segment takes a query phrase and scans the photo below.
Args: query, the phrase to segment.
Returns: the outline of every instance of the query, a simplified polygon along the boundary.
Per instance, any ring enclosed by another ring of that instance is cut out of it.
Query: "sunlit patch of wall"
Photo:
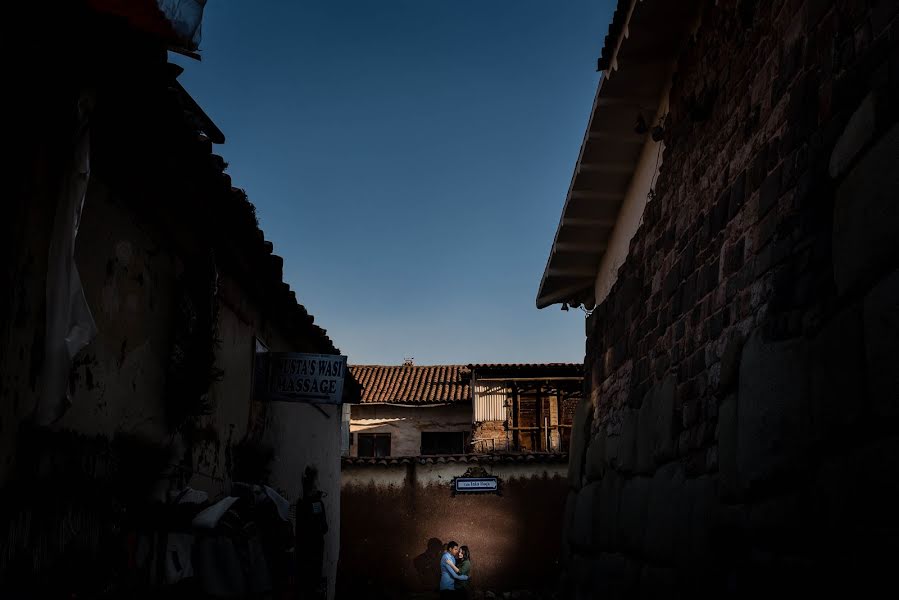
[[[474,589],[500,591],[522,589],[536,590],[553,588],[557,580],[563,511],[567,490],[567,465],[563,463],[517,464],[479,464],[475,467],[501,479],[501,494],[452,495],[451,480],[464,474],[473,465],[465,463],[443,463],[426,460],[410,460],[384,465],[344,465],[341,498],[341,556],[338,574],[338,592],[341,597],[352,597],[363,590],[379,589],[389,592],[427,591],[437,589],[439,556],[443,543],[454,540],[471,548],[473,566],[472,581]],[[373,559],[387,551],[391,569],[384,569],[382,561]]]

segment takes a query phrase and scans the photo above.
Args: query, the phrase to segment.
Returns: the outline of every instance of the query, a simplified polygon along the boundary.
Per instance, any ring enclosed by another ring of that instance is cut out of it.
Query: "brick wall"
[[[895,343],[899,336],[899,125],[895,124],[899,95],[899,25],[896,1],[784,1],[763,2],[725,0],[706,4],[697,33],[680,56],[673,83],[661,173],[613,290],[588,321],[587,364],[590,395],[576,414],[566,518],[567,590],[578,597],[670,596],[685,593],[713,596],[840,589],[856,593],[888,572],[899,549],[899,360]]]
[[[470,452],[481,453],[504,452],[510,450],[512,437],[507,429],[505,421],[492,420],[477,422],[472,424],[472,439]]]
[[[515,432],[507,429],[505,421],[483,421],[472,424],[472,452],[483,453],[515,451]],[[571,429],[578,400],[566,397],[558,401],[559,414],[558,418],[561,452],[568,452],[571,439]],[[519,400],[520,412],[518,427],[534,427],[538,425],[537,417],[537,398],[532,395],[522,395]],[[547,451],[542,447],[538,450],[537,441],[545,437],[545,432],[521,432],[521,451]],[[547,396],[542,398],[540,426],[546,425],[543,417],[550,416],[552,400]]]

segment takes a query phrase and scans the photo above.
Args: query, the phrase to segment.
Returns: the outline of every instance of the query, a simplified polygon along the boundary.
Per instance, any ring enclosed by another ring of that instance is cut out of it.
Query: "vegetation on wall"
[[[223,371],[215,366],[216,353],[221,344],[218,335],[218,273],[214,257],[211,253],[208,257],[189,266],[180,276],[177,283],[177,302],[173,343],[167,377],[167,419],[171,429],[180,430],[193,423],[197,418],[211,413],[213,407],[209,394],[211,384],[222,379]]]

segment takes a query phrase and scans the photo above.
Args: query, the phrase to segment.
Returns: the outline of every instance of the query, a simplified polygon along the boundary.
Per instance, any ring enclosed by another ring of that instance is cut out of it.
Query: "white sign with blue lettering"
[[[458,492],[496,492],[498,489],[498,481],[496,477],[478,478],[469,478],[459,477],[454,480],[454,489]]]
[[[338,355],[304,354],[299,353],[257,353],[256,383],[257,393],[262,399],[323,404],[340,404],[342,399],[347,357]]]

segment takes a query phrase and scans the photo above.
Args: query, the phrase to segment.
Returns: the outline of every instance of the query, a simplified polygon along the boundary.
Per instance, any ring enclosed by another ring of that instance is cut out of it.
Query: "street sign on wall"
[[[453,488],[454,492],[473,493],[497,493],[499,490],[499,483],[497,477],[458,477],[453,480]]]
[[[259,399],[320,404],[340,404],[342,400],[344,378],[347,370],[347,356],[337,355],[262,352],[256,354],[256,392]]]

